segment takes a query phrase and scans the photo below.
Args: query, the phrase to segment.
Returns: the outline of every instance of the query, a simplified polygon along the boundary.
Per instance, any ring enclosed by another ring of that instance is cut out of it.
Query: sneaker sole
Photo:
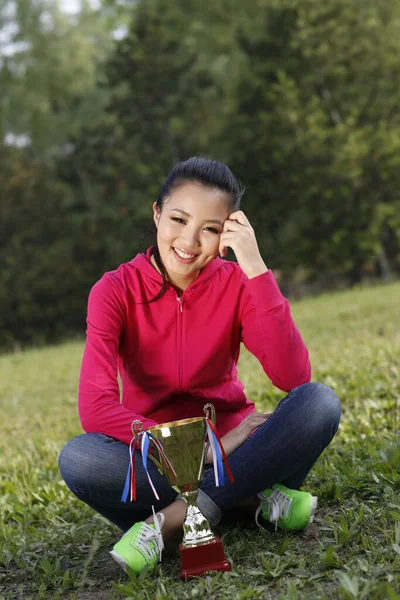
[[[309,525],[313,522],[317,508],[318,504],[318,497],[312,497],[312,503],[310,512],[310,516],[308,524]]]
[[[116,551],[112,550],[111,552],[110,550],[110,554],[113,558],[126,573],[128,573],[127,569],[127,565],[125,561]]]

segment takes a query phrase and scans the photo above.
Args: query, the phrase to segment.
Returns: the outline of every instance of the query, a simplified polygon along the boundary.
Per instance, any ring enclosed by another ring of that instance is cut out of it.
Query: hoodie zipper
[[[182,386],[182,345],[182,323],[183,315],[182,317],[183,309],[183,297],[178,296],[177,299],[179,305],[178,314],[178,353],[177,351],[178,359],[178,391],[181,392]]]

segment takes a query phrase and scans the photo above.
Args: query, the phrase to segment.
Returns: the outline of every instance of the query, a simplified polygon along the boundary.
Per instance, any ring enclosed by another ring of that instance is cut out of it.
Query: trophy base
[[[198,546],[190,547],[184,547],[182,543],[179,546],[181,561],[180,579],[186,581],[191,578],[201,575],[209,571],[231,571],[231,566],[225,555],[220,537],[216,537],[215,541]]]

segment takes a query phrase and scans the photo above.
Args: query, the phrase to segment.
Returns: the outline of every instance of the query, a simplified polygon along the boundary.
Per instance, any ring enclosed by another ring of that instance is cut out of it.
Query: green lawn
[[[292,312],[310,350],[314,379],[334,387],[342,402],[343,416],[337,437],[320,459],[306,482],[306,488],[319,496],[319,509],[315,522],[305,534],[268,533],[245,522],[222,526],[216,531],[222,536],[226,553],[233,564],[232,572],[207,576],[185,583],[179,582],[177,549],[167,549],[160,572],[156,576],[130,581],[107,554],[119,535],[118,530],[73,497],[61,480],[57,467],[57,453],[69,438],[81,432],[76,405],[77,383],[84,342],[76,342],[0,357],[0,598],[84,600],[125,599],[179,599],[212,598],[235,600],[248,598],[311,599],[400,599],[400,452],[398,432],[400,381],[400,288],[398,284],[342,292],[292,303]],[[262,409],[274,408],[282,394],[269,383],[256,360],[243,351],[240,361],[240,374],[248,393]]]

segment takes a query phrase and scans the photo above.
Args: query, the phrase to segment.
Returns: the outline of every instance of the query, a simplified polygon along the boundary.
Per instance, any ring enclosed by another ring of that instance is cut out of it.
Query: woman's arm
[[[141,419],[144,428],[154,425],[154,421],[137,414],[123,406],[120,402],[120,398],[118,382],[118,354],[125,324],[126,311],[121,293],[109,276],[105,275],[102,279],[95,284],[89,293],[87,318],[86,343],[82,361],[79,384],[78,403],[79,413],[82,426],[85,431],[105,434],[128,444],[132,437],[131,422],[136,419]]]
[[[258,358],[264,370],[275,386],[284,391],[288,391],[311,380],[311,368],[307,349],[291,316],[289,302],[282,295],[272,273],[268,269],[260,254],[254,230],[243,211],[236,211],[224,222],[224,230],[220,237],[220,254],[225,257],[227,246],[232,248],[243,272],[249,278],[245,283],[245,292],[242,297],[240,318],[242,331],[242,340],[248,350]]]
[[[282,295],[271,271],[269,271],[245,282],[245,291],[241,318],[242,334],[241,338],[247,349],[258,358],[265,372],[275,386],[286,392],[302,384],[311,381],[311,368],[308,351],[291,316],[289,301]]]

